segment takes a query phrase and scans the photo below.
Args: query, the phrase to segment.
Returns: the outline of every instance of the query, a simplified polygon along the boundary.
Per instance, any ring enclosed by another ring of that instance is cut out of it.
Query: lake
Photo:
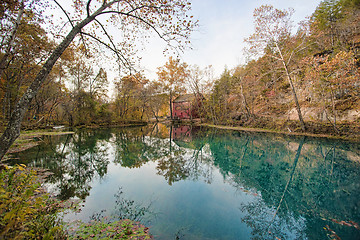
[[[160,124],[143,127],[86,130],[80,130],[71,135],[41,137],[43,144],[15,155],[17,163],[24,163],[30,166],[46,168],[53,172],[47,183],[48,190],[62,199],[82,199],[84,202],[81,213],[71,213],[65,216],[67,221],[78,220],[88,221],[107,217],[114,219],[129,218],[140,222],[149,227],[155,239],[337,239],[360,239],[360,144],[322,138],[241,132],[188,126],[169,127]]]

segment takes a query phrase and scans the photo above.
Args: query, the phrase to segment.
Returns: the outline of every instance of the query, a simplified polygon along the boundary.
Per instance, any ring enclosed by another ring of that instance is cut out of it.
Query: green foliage
[[[75,231],[75,233],[70,235],[68,239],[143,239],[152,239],[151,235],[148,232],[148,228],[147,228],[136,222],[127,219],[125,220],[116,221],[111,223],[107,223],[104,221],[94,221],[87,224],[81,223],[79,227]]]
[[[58,200],[51,198],[41,188],[40,180],[35,171],[25,167],[25,164],[20,166],[10,167],[6,166],[0,173],[0,223],[0,239],[64,239],[64,233],[57,214],[63,209],[63,205]]]
[[[225,69],[220,78],[214,82],[211,95],[210,96],[207,103],[207,108],[211,109],[209,118],[211,118],[214,123],[219,123],[226,122],[230,115],[231,110],[231,106],[229,98],[230,98],[231,92],[235,85],[234,83],[234,79],[228,69]]]
[[[339,1],[337,0],[328,0],[321,2],[313,15],[314,19],[318,22],[318,25],[319,29],[323,30],[327,30],[331,28],[331,24],[332,24],[343,17],[343,14],[341,10],[341,6]]]
[[[340,3],[345,7],[356,8],[360,9],[360,0],[340,0]]]
[[[113,114],[109,108],[109,104],[105,103],[100,105],[97,110],[97,117],[99,122],[102,123],[106,123],[110,124],[113,116]]]

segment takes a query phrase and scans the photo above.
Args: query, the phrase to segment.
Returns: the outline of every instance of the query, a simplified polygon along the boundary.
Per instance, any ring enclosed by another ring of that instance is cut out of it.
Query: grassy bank
[[[44,136],[49,136],[64,135],[71,134],[75,133],[71,131],[62,132],[50,130],[51,129],[47,130],[42,129],[40,130],[35,130],[25,131],[21,132],[20,136],[19,137],[14,143],[9,150],[8,153],[14,153],[23,151],[36,146],[41,143],[41,137]]]
[[[42,136],[54,136],[61,135],[74,134],[74,131],[59,131],[52,128],[47,128],[40,127],[32,129],[26,128],[28,130],[23,130],[18,138],[11,147],[8,152],[8,154],[24,151],[40,144]],[[113,124],[100,124],[80,125],[73,127],[76,129],[88,129],[107,128],[128,127],[132,127],[145,126],[149,123],[142,121],[130,121]],[[63,129],[65,128],[60,128]]]
[[[348,123],[338,124],[336,130],[331,124],[311,123],[307,123],[307,132],[302,132],[297,122],[280,122],[274,123],[274,121],[255,121],[250,124],[240,124],[236,122],[231,123],[227,124],[220,124],[216,125],[211,123],[200,123],[196,125],[223,129],[234,130],[238,131],[257,132],[272,133],[290,135],[300,136],[321,137],[336,139],[341,139],[351,141],[360,141],[360,128],[359,124],[353,123]]]

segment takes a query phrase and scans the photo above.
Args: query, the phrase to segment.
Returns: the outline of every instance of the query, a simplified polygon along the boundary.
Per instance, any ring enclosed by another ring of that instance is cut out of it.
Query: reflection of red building
[[[200,107],[204,98],[201,94],[184,94],[186,95],[181,95],[174,100],[172,106],[173,110],[172,114],[173,114],[172,118],[175,119],[191,119],[200,117],[199,114]]]
[[[203,145],[203,141],[199,141],[198,133],[200,129],[201,128],[190,125],[182,125],[178,126],[175,126],[171,127],[171,137],[174,142],[180,147],[191,149],[201,149]]]
[[[191,130],[192,130],[191,126],[183,125],[184,126],[174,127],[172,129],[172,139],[176,139],[181,140],[186,142],[191,141]]]

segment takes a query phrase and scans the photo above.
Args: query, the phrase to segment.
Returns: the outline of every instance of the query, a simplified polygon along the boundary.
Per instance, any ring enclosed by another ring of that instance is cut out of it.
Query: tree
[[[118,116],[122,121],[128,120],[132,120],[140,118],[143,116],[145,107],[143,106],[146,101],[143,101],[144,97],[144,86],[149,81],[139,74],[134,75],[130,75],[123,77],[120,81],[115,83],[115,92],[116,96],[115,103]]]
[[[107,74],[105,70],[102,68],[100,68],[98,74],[93,78],[89,80],[89,93],[92,98],[101,98],[105,96],[107,91],[106,87],[108,84]]]
[[[239,93],[241,97],[242,108],[246,110],[246,114],[247,118],[253,117],[252,116],[250,106],[249,106],[247,98],[245,94],[244,87],[245,89],[244,78],[247,73],[245,68],[241,66],[238,66],[235,70],[233,77],[237,80],[237,84],[238,86],[235,91],[238,95]]]
[[[1,44],[0,45],[0,75],[1,79],[0,88],[0,92],[2,107],[2,116],[4,121],[8,121],[16,103],[29,85],[32,79],[40,68],[39,67],[44,57],[44,53],[50,50],[52,44],[49,40],[44,30],[39,23],[43,20],[35,10],[29,7],[25,8],[25,1],[8,1],[13,3],[12,7],[7,8],[6,13],[1,20],[0,33]]]
[[[339,19],[343,18],[343,14],[341,10],[341,6],[338,0],[327,0],[321,2],[312,16],[313,25],[314,24],[316,24],[316,28],[328,36],[328,39],[330,39],[330,48],[334,48],[336,41],[338,37],[338,30],[336,24]]]
[[[305,80],[310,81],[312,84],[316,93],[320,96],[319,102],[323,105],[323,110],[327,119],[333,126],[336,131],[339,132],[336,125],[336,106],[335,99],[341,99],[352,96],[356,99],[359,94],[358,88],[356,87],[360,77],[360,71],[356,64],[356,60],[354,54],[351,52],[343,52],[341,51],[333,57],[328,56],[322,57],[312,57],[304,60],[306,63],[307,68],[305,72]],[[330,104],[333,117],[333,121],[330,120],[327,108]]]
[[[162,110],[167,109],[168,104],[167,103],[167,96],[163,91],[162,87],[162,83],[158,81],[150,81],[146,88],[148,97],[148,107],[149,115],[152,115],[158,122],[159,115]]]
[[[359,49],[357,36],[359,35],[360,31],[358,27],[360,22],[359,16],[360,14],[360,0],[325,0],[320,3],[316,10],[312,15],[310,21],[310,28],[315,43],[323,49],[320,50],[329,52],[334,51],[347,51],[349,48],[356,53]]]
[[[215,81],[212,90],[212,92],[207,102],[210,113],[210,116],[214,124],[223,124],[230,116],[231,111],[231,107],[230,103],[231,99],[230,97],[232,89],[234,86],[233,79],[229,70],[225,68],[225,69],[220,78]]]
[[[167,63],[162,67],[158,68],[158,70],[157,74],[159,78],[159,81],[162,82],[165,92],[166,90],[169,94],[169,103],[170,115],[171,119],[173,119],[172,108],[172,101],[175,95],[180,93],[185,90],[183,86],[186,81],[188,74],[187,69],[188,65],[185,63],[181,63],[179,59],[174,59],[170,57]]]
[[[135,0],[126,1],[116,0],[95,1],[90,0],[86,1],[74,1],[74,10],[75,14],[73,18],[67,13],[57,1],[55,2],[66,16],[70,30],[67,35],[63,37],[58,46],[53,50],[25,93],[17,103],[12,113],[6,129],[0,139],[0,160],[5,154],[15,140],[20,134],[21,122],[32,100],[36,95],[55,64],[64,51],[73,41],[76,37],[80,35],[82,41],[91,39],[105,46],[115,53],[119,64],[128,68],[133,68],[127,53],[131,46],[128,42],[133,42],[131,38],[135,38],[144,37],[144,33],[150,32],[154,32],[162,39],[167,42],[169,47],[183,48],[184,44],[183,40],[188,44],[188,38],[191,32],[197,23],[192,20],[192,16],[187,15],[191,4],[186,0],[165,1],[163,0],[150,1],[144,0],[139,1]],[[113,24],[119,28],[125,39],[117,45],[103,23],[104,20],[110,20]],[[96,27],[102,31],[102,35],[98,36],[85,31],[90,27]]]
[[[205,106],[205,100],[204,96],[206,91],[207,91],[208,85],[209,87],[208,82],[210,79],[208,79],[211,74],[212,68],[212,66],[210,65],[203,69],[200,69],[200,67],[196,65],[192,66],[190,66],[188,77],[188,83],[190,91],[194,94],[197,103],[195,107],[196,111],[199,115],[201,119],[206,115],[207,110]]]
[[[7,14],[14,12],[15,5],[19,5],[18,13],[16,19],[10,28],[10,33],[2,37],[1,45],[0,48],[4,53],[0,61],[0,76],[2,76],[4,70],[12,51],[14,39],[18,29],[24,13],[24,0],[23,0],[19,3],[15,1],[4,2],[1,6],[0,14],[1,18],[3,18],[5,14],[5,9],[8,8]]]
[[[294,56],[304,49],[304,41],[299,41],[290,35],[292,30],[291,21],[293,10],[280,10],[276,9],[272,6],[264,5],[255,9],[254,12],[255,33],[245,40],[250,44],[250,52],[253,52],[258,55],[261,54],[267,54],[279,62],[292,91],[292,94],[295,104],[302,130],[305,131],[306,129],[298,99],[292,75],[293,75],[293,71],[291,67],[291,63],[294,59]],[[300,40],[305,36],[301,33]]]

